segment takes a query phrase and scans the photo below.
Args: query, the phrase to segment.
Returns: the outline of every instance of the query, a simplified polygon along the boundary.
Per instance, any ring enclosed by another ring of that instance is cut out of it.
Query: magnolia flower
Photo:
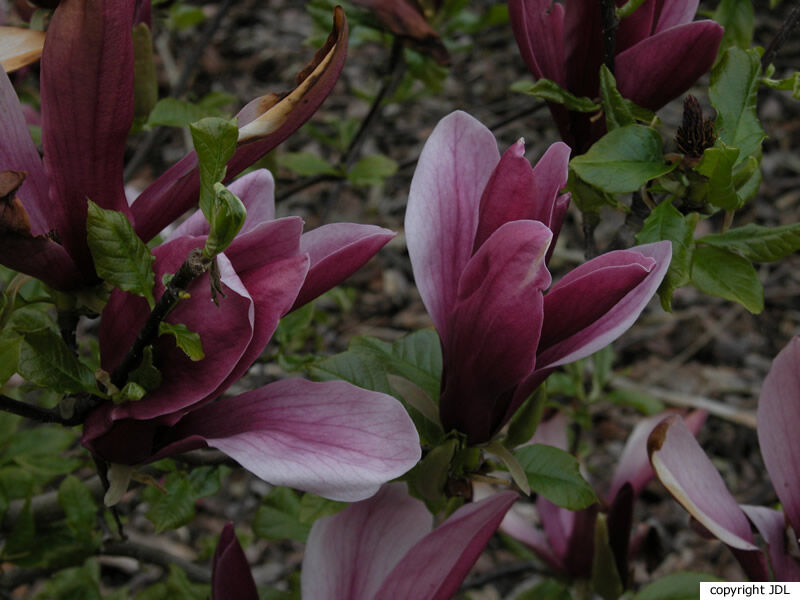
[[[647,0],[629,17],[622,19],[616,32],[616,55],[614,61],[614,73],[620,93],[626,98],[650,110],[657,110],[690,88],[699,77],[712,67],[723,33],[723,28],[711,20],[692,22],[699,0]],[[511,23],[522,56],[534,77],[550,79],[574,95],[595,98],[599,96],[599,70],[603,60],[602,22],[599,3],[594,0],[566,0],[563,4],[549,0],[508,0]],[[569,112],[562,105],[550,104],[551,110],[562,137],[577,153],[584,153],[595,139],[603,134],[602,123],[593,126],[585,113]]]
[[[344,382],[314,383],[297,379],[283,380],[234,397],[217,398],[259,357],[283,315],[334,286],[357,269],[395,234],[380,227],[345,223],[327,225],[301,236],[302,222],[297,216],[274,220],[273,183],[270,173],[263,170],[251,173],[229,186],[249,210],[242,231],[218,258],[222,296],[217,307],[212,301],[208,274],[196,279],[188,288],[191,298],[180,301],[167,320],[183,324],[200,335],[205,358],[193,362],[177,348],[171,336],[161,336],[155,346],[155,363],[161,373],[162,384],[137,401],[101,405],[90,414],[84,427],[83,444],[99,457],[116,464],[137,465],[191,449],[208,446],[222,450],[258,476],[273,483],[299,488],[335,499],[354,500],[372,495],[382,483],[407,471],[420,457],[418,434],[401,404],[390,396],[362,390]],[[150,312],[144,298],[116,289],[102,313],[99,338],[103,368],[111,372],[130,348]],[[162,275],[176,271],[191,250],[204,246],[209,226],[199,211],[174,231],[171,238],[153,250],[158,294],[163,290]]]
[[[463,506],[437,527],[433,529],[433,518],[422,502],[408,495],[404,483],[393,483],[385,486],[372,498],[352,505],[338,514],[320,519],[314,523],[308,538],[302,568],[302,599],[307,600],[375,600],[387,598],[413,598],[417,600],[444,600],[452,597],[500,523],[504,515],[518,497],[516,493],[507,491],[482,501]]]
[[[684,425],[673,419],[664,420],[650,435],[648,449],[653,468],[664,486],[705,530],[729,546],[747,574],[754,582],[770,579],[765,556],[756,544],[751,523],[766,542],[769,565],[776,581],[800,581],[800,562],[797,558],[798,533],[800,529],[800,418],[800,336],[796,336],[776,357],[764,381],[757,411],[757,430],[759,443],[766,468],[783,511],[761,506],[739,505],[728,490],[721,476],[695,439],[687,433]]]
[[[536,554],[556,572],[573,577],[590,578],[593,563],[595,524],[599,507],[595,505],[581,511],[572,511],[559,507],[540,495],[536,500],[535,508],[541,528],[534,527],[530,519],[517,505],[508,512],[500,526],[501,530],[529,546]],[[647,437],[666,416],[665,412],[640,420],[629,436],[613,474],[610,486],[602,498],[602,510],[607,511],[609,544],[614,555],[620,580],[625,582],[628,572],[628,558],[631,546],[636,544],[638,537],[631,541],[633,509],[634,502],[654,474],[647,457]],[[530,442],[550,445],[565,451],[568,447],[567,433],[568,421],[562,412],[540,424]],[[691,432],[699,430],[706,418],[706,412],[695,411],[683,417]]]
[[[233,524],[229,522],[224,527],[218,541],[212,564],[211,600],[258,600],[258,594],[254,580],[245,555],[235,534]]]
[[[569,149],[563,142],[552,145],[533,169],[524,157],[524,140],[517,141],[501,158],[492,132],[466,113],[456,112],[442,119],[423,148],[411,186],[405,223],[408,248],[418,289],[438,331],[443,349],[443,369],[439,415],[446,432],[453,428],[468,435],[469,444],[488,442],[555,367],[586,357],[610,343],[630,327],[656,291],[667,270],[671,254],[670,242],[659,242],[604,254],[572,270],[546,293],[552,279],[546,265],[570,199],[558,192],[566,184]]]
[[[141,1],[119,0],[64,0],[55,11],[48,30],[41,62],[42,160],[28,132],[20,103],[5,73],[0,74],[0,174],[12,172],[0,193],[0,263],[33,276],[58,289],[71,289],[97,282],[86,238],[87,198],[106,209],[122,211],[134,224],[136,231],[146,242],[199,201],[197,158],[194,151],[152,183],[129,207],[123,188],[123,159],[134,108],[134,57],[131,28],[140,17]],[[336,9],[332,34],[309,66],[298,75],[297,87],[287,95],[270,94],[252,101],[238,115],[240,145],[227,167],[229,180],[277,145],[312,115],[336,83],[346,53],[347,29],[343,11]]]

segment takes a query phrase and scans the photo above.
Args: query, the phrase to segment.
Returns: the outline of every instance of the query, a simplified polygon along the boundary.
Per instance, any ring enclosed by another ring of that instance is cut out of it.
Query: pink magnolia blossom
[[[776,357],[764,381],[757,411],[757,428],[759,443],[766,468],[782,506],[782,511],[760,506],[739,505],[727,488],[719,473],[698,444],[681,423],[669,418],[662,422],[650,436],[648,446],[652,466],[662,483],[701,526],[729,546],[746,573],[753,581],[769,580],[768,558],[772,573],[777,581],[800,581],[800,565],[796,552],[800,527],[800,405],[800,336],[796,336]],[[751,525],[755,527],[767,544],[766,556],[756,544]]]
[[[615,75],[620,93],[637,104],[651,110],[657,110],[690,88],[699,77],[711,68],[722,38],[723,28],[711,20],[692,22],[699,0],[647,0],[629,17],[622,19],[616,33]],[[534,77],[550,79],[574,95],[595,98],[599,97],[599,70],[603,60],[602,22],[599,3],[594,0],[565,0],[564,4],[550,0],[508,0],[511,23],[522,56]],[[563,139],[578,153],[583,153],[603,132],[602,121],[593,126],[586,113],[570,112],[560,105],[551,104],[551,110]]]
[[[163,383],[140,400],[115,405],[107,402],[93,411],[85,423],[83,442],[94,454],[110,462],[135,466],[190,449],[209,446],[222,450],[257,475],[273,483],[295,487],[336,499],[357,500],[373,494],[381,484],[409,470],[420,457],[418,434],[401,404],[390,396],[360,389],[344,382],[314,383],[297,379],[283,380],[234,397],[220,397],[231,384],[241,377],[261,353],[284,314],[334,286],[364,263],[395,234],[376,226],[342,223],[327,225],[301,236],[302,222],[297,216],[274,220],[273,183],[270,173],[261,169],[235,181],[230,187],[248,207],[247,221],[231,245],[217,257],[223,294],[217,307],[212,301],[208,274],[196,279],[189,287],[190,299],[180,301],[167,320],[183,324],[200,335],[205,357],[193,362],[176,346],[171,336],[161,336],[154,348],[155,359]],[[111,372],[126,354],[150,312],[144,298],[115,289],[102,315],[99,338],[103,368]],[[203,247],[209,226],[199,211],[180,226],[167,241],[154,249],[157,295],[163,290],[162,275],[176,271],[191,249]]]
[[[634,502],[645,486],[655,475],[648,461],[647,438],[654,428],[669,414],[678,415],[671,412],[650,416],[638,422],[629,436],[613,474],[610,486],[601,499],[602,507],[595,505],[581,511],[572,511],[558,506],[541,496],[536,499],[535,509],[541,527],[535,527],[529,517],[522,512],[519,504],[508,512],[501,525],[501,530],[529,546],[536,554],[556,572],[573,577],[590,578],[593,563],[594,531],[598,508],[607,512],[609,543],[615,558],[619,575],[624,582],[628,572],[628,557],[638,538],[631,539]],[[546,444],[564,450],[568,448],[567,431],[568,421],[562,412],[539,425],[530,443]],[[704,411],[695,411],[683,417],[691,432],[697,432],[707,417]]]
[[[453,429],[466,433],[471,444],[487,442],[510,418],[530,393],[558,366],[586,357],[613,341],[631,326],[657,289],[666,272],[671,255],[670,242],[659,242],[604,254],[572,270],[545,294],[552,280],[546,264],[565,215],[570,196],[558,194],[566,182],[569,148],[561,142],[552,145],[533,169],[523,155],[524,143],[518,140],[501,158],[492,132],[466,113],[456,112],[442,119],[424,146],[411,186],[405,224],[408,249],[418,289],[439,333],[443,351],[443,370],[439,414],[446,431]]]
[[[444,600],[452,597],[500,523],[504,515],[518,497],[516,493],[507,491],[477,503],[470,503],[460,508],[434,529],[433,518],[422,502],[409,496],[403,483],[385,485],[373,498],[353,504],[338,514],[315,521],[308,539],[302,569],[302,596],[304,600],[375,600],[387,598],[413,598],[417,600]]]
[[[7,266],[37,277],[56,289],[70,289],[98,282],[86,239],[87,198],[106,209],[119,210],[132,221],[138,234],[147,241],[195,204],[199,196],[197,158],[194,151],[155,181],[129,206],[123,189],[123,160],[134,109],[134,61],[131,27],[149,15],[149,2],[124,0],[63,0],[55,10],[46,37],[41,63],[42,141],[44,160],[40,157],[27,128],[22,108],[6,73],[0,73],[0,174],[9,171],[25,174],[22,186],[1,190],[4,196],[11,194],[13,210],[4,210],[0,219],[0,261]],[[312,115],[334,86],[343,65],[347,42],[347,27],[342,10],[336,9],[332,35],[310,65],[299,74],[296,88],[287,95],[268,94],[253,101],[238,113],[239,147],[226,168],[229,180],[277,145]]]

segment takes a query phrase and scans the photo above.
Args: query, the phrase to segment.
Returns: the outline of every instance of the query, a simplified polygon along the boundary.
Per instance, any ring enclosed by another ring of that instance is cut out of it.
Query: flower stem
[[[612,74],[614,73],[616,46],[616,36],[619,23],[616,7],[614,0],[600,0],[603,43],[603,62]]]

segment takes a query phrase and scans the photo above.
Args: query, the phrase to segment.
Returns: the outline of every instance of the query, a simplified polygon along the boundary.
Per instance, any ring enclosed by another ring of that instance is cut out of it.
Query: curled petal
[[[469,443],[486,442],[502,426],[505,415],[514,411],[509,405],[517,384],[531,373],[536,362],[536,342],[541,328],[542,310],[542,291],[550,284],[550,277],[543,260],[553,233],[538,221],[513,221],[500,227],[469,261],[460,279],[458,293],[448,327],[451,336],[443,345],[444,376],[440,404],[440,416],[445,430],[456,429],[467,434]]]
[[[671,257],[671,244],[667,240],[635,247],[628,250],[609,252],[577,267],[560,280],[545,297],[544,306],[545,316],[537,361],[537,370],[555,367],[586,357],[615,340],[633,324],[657,290],[666,273]]]
[[[800,532],[800,439],[797,434],[800,429],[800,337],[795,336],[776,357],[768,374],[764,381],[757,410],[757,429],[760,447],[764,462],[784,511],[796,532]]]
[[[208,445],[223,451],[253,473],[270,483],[297,488],[337,500],[356,501],[374,494],[382,484],[404,473],[416,464],[421,455],[416,429],[401,403],[390,396],[361,389],[341,381],[318,383],[295,379],[286,379],[235,397],[225,398],[194,411],[178,423],[170,434],[172,440],[201,439]]]
[[[338,6],[334,13],[333,29],[325,45],[316,53],[312,62],[297,75],[297,87],[287,94],[269,94],[253,100],[238,113],[240,130],[239,146],[227,166],[227,179],[231,179],[272,150],[311,117],[334,87],[344,63],[347,45],[347,23],[343,11]],[[132,206],[137,234],[148,241],[167,225],[196,204],[200,185],[197,169],[197,155],[192,152],[167,171],[142,193]]]
[[[516,492],[506,491],[476,503],[472,503],[461,507],[442,524],[412,547],[389,575],[374,598],[414,598],[418,600],[447,600],[457,592],[463,580],[500,524],[505,514],[518,498]]]
[[[376,226],[347,223],[335,223],[322,226],[303,235],[300,241],[301,251],[309,254],[310,266],[308,275],[292,308],[298,308],[342,282],[362,266],[396,235],[393,231]]]
[[[707,72],[713,64],[724,30],[715,22],[706,20],[673,27],[645,39],[616,56],[616,73],[618,89],[623,96],[648,109],[657,110],[690,88],[700,76]]]
[[[373,600],[384,579],[414,545],[431,531],[434,519],[422,502],[410,496],[404,483],[387,484],[371,498],[353,504],[338,514],[320,519],[314,523],[307,541],[301,574],[304,600]]]
[[[16,27],[0,27],[0,65],[5,72],[9,73],[38,61],[42,53],[45,36],[44,32]]]
[[[648,441],[648,452],[653,469],[662,483],[678,502],[701,524],[716,537],[732,548],[748,551],[757,550],[747,518],[728,490],[720,475],[686,426],[678,416],[673,415],[664,420],[652,432]]]
[[[218,541],[212,564],[212,600],[258,600],[258,594],[247,559],[239,543],[234,530],[233,524],[229,522],[224,527]]]
[[[466,113],[457,110],[440,121],[425,144],[412,180],[405,220],[405,228],[408,248],[416,283],[423,301],[444,343],[448,340],[448,318],[456,299],[459,277],[471,256],[477,227],[481,194],[500,158],[494,135],[482,124]]]
[[[556,205],[559,199],[558,191],[566,185],[570,150],[566,144],[559,142],[551,146],[533,168],[524,156],[524,140],[520,139],[504,153],[487,184],[481,197],[479,224],[475,239],[473,251],[477,250],[496,229],[505,223],[517,220],[532,220],[541,222],[556,233],[559,229],[553,229],[553,218],[559,219],[561,207],[556,211]]]
[[[787,538],[789,534],[787,531],[785,515],[781,512],[765,507],[760,506],[740,505],[742,509],[766,542],[771,566],[777,581],[800,581],[800,565],[792,554]]]
[[[45,42],[41,69],[42,133],[44,160],[51,183],[51,218],[63,244],[87,277],[94,276],[93,264],[86,240],[87,197],[103,208],[117,210],[130,215],[122,178],[125,145],[133,117],[133,55],[132,32],[134,4],[128,0],[101,1],[96,0],[77,0],[61,3],[53,14]]]

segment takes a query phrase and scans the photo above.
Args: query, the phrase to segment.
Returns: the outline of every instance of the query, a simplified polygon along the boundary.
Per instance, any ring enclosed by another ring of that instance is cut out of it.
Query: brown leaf
[[[15,193],[25,180],[26,174],[20,171],[9,171],[0,172],[0,234],[14,233],[30,237],[30,222],[27,213]]]

